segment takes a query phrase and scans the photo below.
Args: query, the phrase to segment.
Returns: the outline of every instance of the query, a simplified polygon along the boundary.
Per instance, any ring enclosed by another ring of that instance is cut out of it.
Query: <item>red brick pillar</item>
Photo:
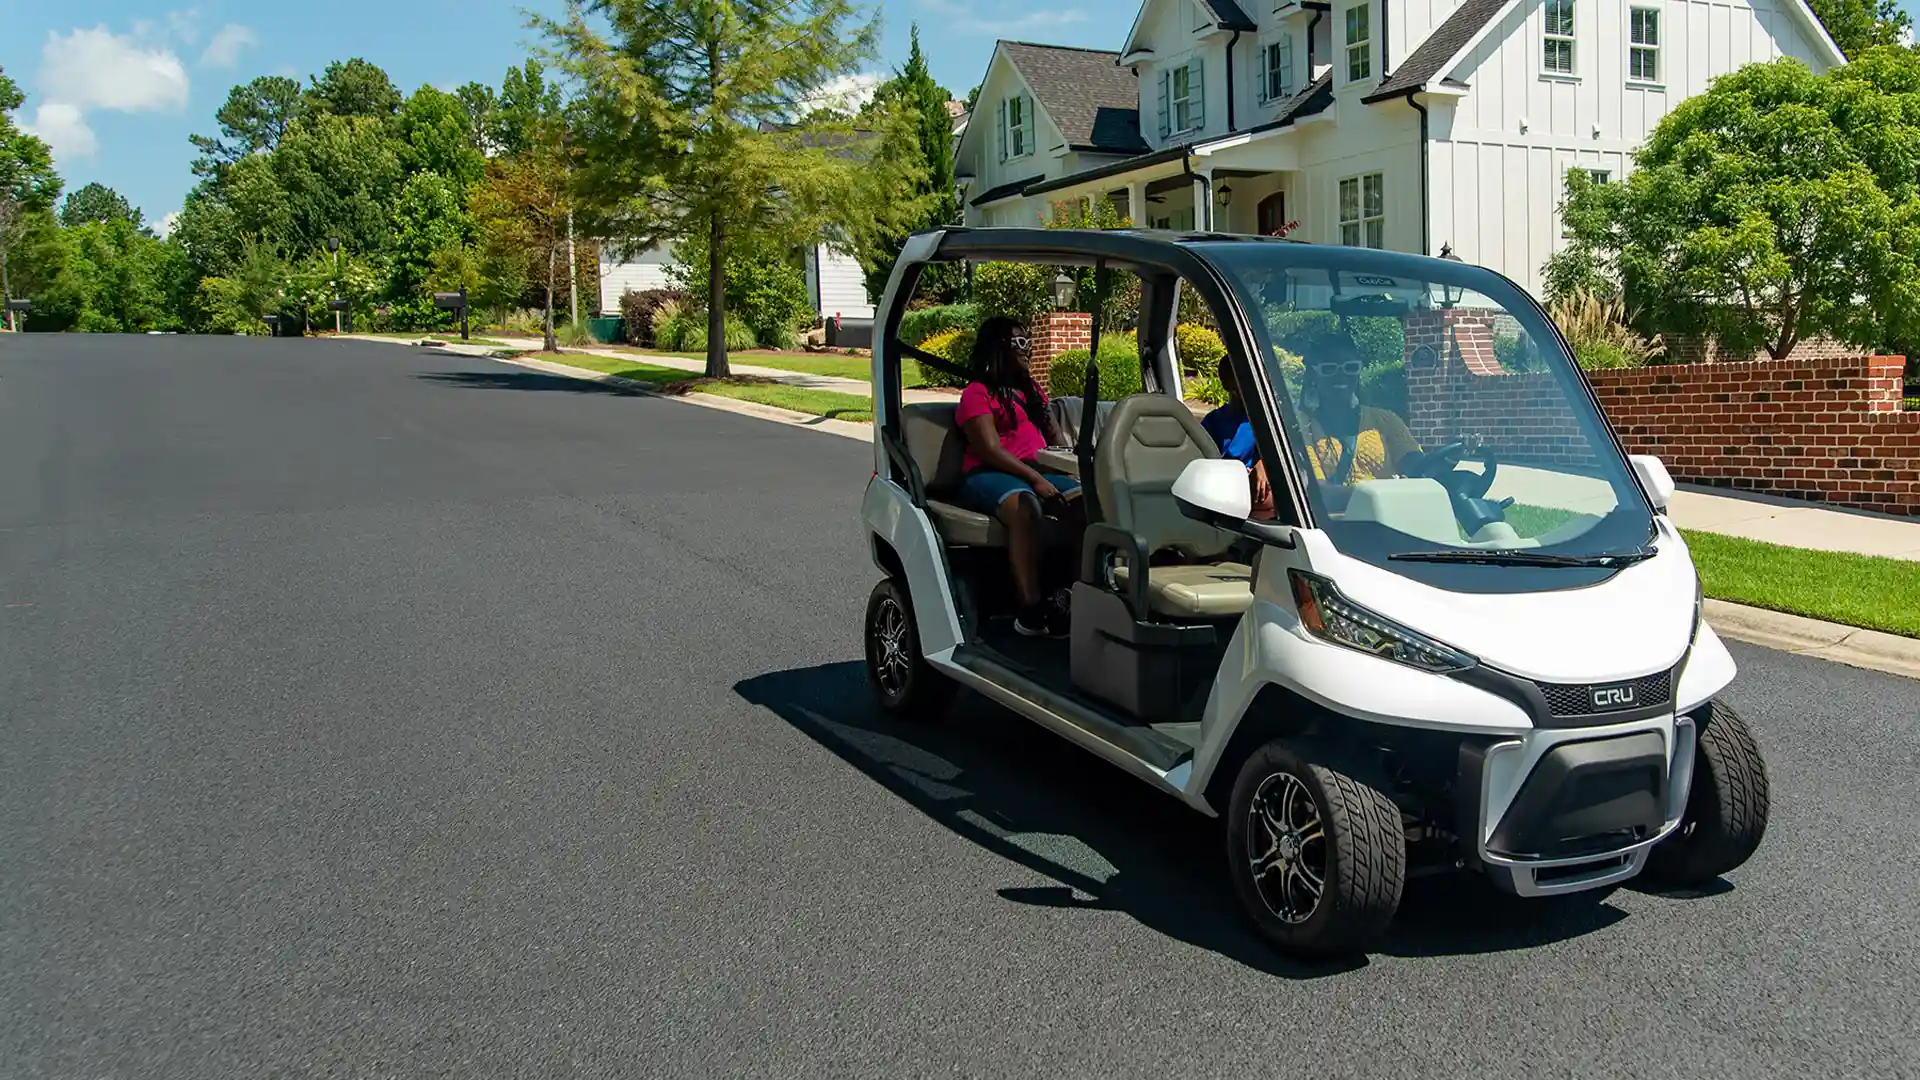
[[[1029,369],[1039,386],[1045,387],[1053,358],[1072,350],[1091,349],[1092,317],[1091,313],[1071,312],[1049,312],[1036,317],[1030,327],[1031,347]]]
[[[1457,405],[1465,391],[1454,384],[1475,378],[1506,375],[1494,349],[1494,316],[1491,312],[1436,309],[1411,312],[1405,320],[1406,376],[1408,389],[1410,433],[1423,445],[1434,445],[1453,440],[1460,417],[1441,413],[1451,404]]]

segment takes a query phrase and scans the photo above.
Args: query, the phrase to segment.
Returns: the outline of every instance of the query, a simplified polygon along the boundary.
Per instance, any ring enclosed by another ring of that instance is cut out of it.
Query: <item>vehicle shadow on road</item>
[[[428,372],[414,376],[422,381],[473,389],[507,390],[644,397],[639,391],[620,385],[526,371],[483,372]]]
[[[1305,964],[1284,958],[1256,934],[1239,907],[1221,861],[1220,824],[1153,792],[1084,751],[972,693],[962,694],[949,715],[917,721],[888,718],[872,703],[861,662],[847,662],[762,675],[735,685],[743,699],[770,710],[950,831],[1058,884],[999,888],[1001,897],[1024,905],[1120,911],[1159,932],[1272,975],[1296,979],[1322,978],[1366,966],[1364,960],[1328,965]],[[1591,932],[1626,916],[1604,902],[1565,903],[1517,900],[1497,893],[1482,879],[1450,875],[1411,883],[1394,930],[1378,952],[1405,957],[1495,952],[1530,947]]]

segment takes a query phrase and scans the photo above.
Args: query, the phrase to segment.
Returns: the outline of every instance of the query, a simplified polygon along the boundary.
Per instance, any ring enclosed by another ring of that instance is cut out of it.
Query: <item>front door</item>
[[[1258,206],[1258,233],[1263,236],[1280,236],[1285,234],[1290,224],[1286,215],[1286,197],[1284,192],[1276,192],[1262,200]]]

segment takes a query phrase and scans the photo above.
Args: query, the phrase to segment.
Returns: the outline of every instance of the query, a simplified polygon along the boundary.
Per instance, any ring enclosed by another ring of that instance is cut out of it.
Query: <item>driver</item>
[[[1361,403],[1357,394],[1364,364],[1357,349],[1347,337],[1340,335],[1329,337],[1306,361],[1301,403],[1308,451],[1318,481],[1343,486],[1399,475],[1395,465],[1421,449],[1398,414]]]

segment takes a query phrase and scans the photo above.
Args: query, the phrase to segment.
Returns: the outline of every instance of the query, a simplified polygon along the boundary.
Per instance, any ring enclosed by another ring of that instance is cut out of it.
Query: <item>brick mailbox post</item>
[[[1030,325],[1031,348],[1029,369],[1034,379],[1044,390],[1048,384],[1048,376],[1052,360],[1063,353],[1078,349],[1091,349],[1092,323],[1091,312],[1046,312],[1035,318]]]

